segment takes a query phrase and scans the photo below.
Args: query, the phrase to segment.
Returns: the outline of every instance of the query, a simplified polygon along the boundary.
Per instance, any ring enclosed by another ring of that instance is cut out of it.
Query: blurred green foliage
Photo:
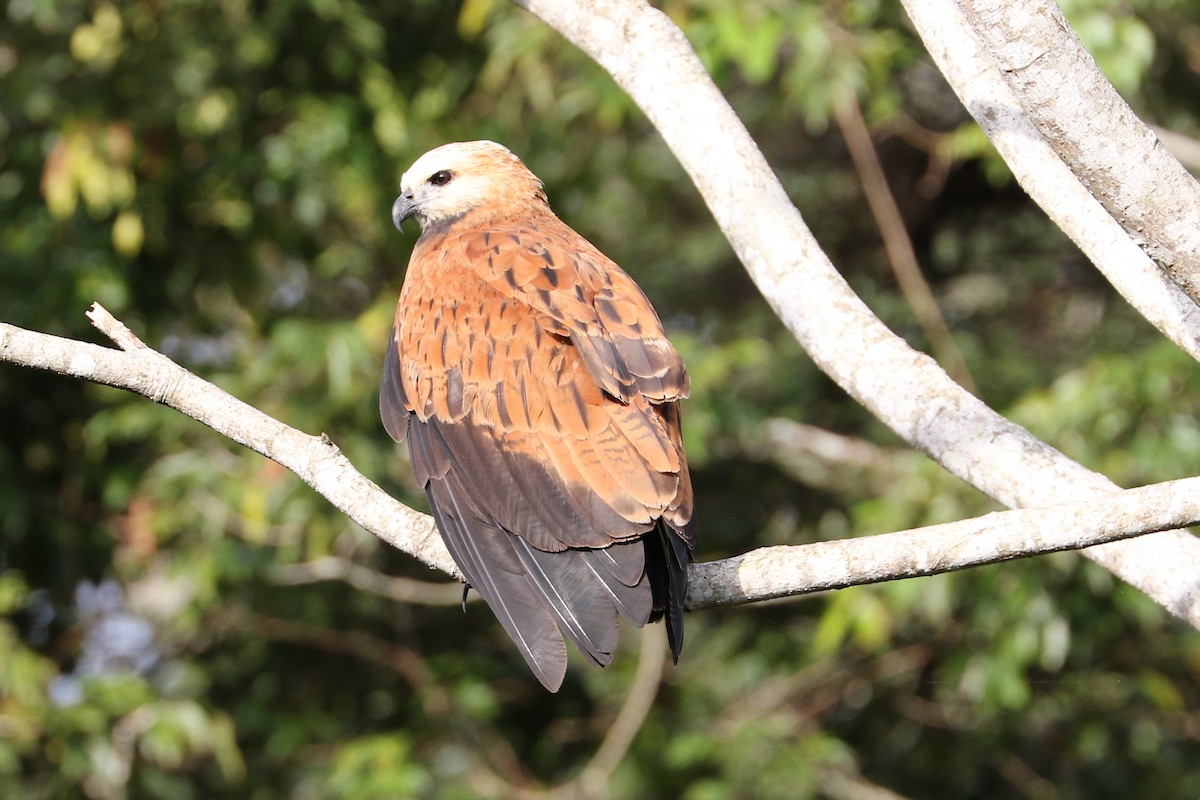
[[[605,73],[533,17],[494,0],[373,4],[350,0],[179,2],[8,0],[0,25],[0,320],[40,330],[94,340],[82,312],[98,299],[155,347],[252,404],[307,432],[326,431],[365,473],[414,506],[424,506],[401,452],[382,431],[374,406],[381,352],[414,232],[395,234],[387,214],[400,173],[423,150],[449,140],[492,137],[509,145],[544,179],[557,212],[632,272],[653,299],[694,376],[685,419],[705,560],[771,544],[882,532],[989,511],[989,501],[898,443],[816,371],[760,299],[668,150]],[[405,604],[314,569],[322,563],[431,583],[438,578],[354,526],[285,470],[142,398],[8,366],[0,376],[0,796],[7,798],[503,798],[576,778],[611,727],[639,666],[634,633],[610,670],[572,669],[560,696],[545,696],[482,605]],[[1200,637],[1086,560],[1062,555],[780,603],[693,614],[682,664],[666,671],[654,705],[606,787],[613,797],[838,798],[877,784],[909,797],[1176,797],[1200,795]],[[983,398],[1081,462],[1129,485],[1200,473],[1200,376],[1123,304],[1020,191],[935,72],[895,3],[665,0],[829,252],[871,307],[918,348],[928,345],[892,278],[831,110],[840,97],[859,98],[929,279]],[[1066,10],[1112,80],[1148,120],[1197,136],[1198,10],[1188,2],[1074,0]],[[841,466],[828,481],[804,481],[763,431],[776,418],[802,421],[877,444],[878,464]]]

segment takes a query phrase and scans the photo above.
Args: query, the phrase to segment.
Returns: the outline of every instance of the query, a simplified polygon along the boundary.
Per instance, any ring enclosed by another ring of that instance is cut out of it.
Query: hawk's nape
[[[692,491],[681,437],[678,401],[688,395],[688,376],[648,300],[628,275],[552,213],[537,178],[508,150],[490,141],[449,144],[424,154],[405,174],[393,212],[396,223],[415,216],[423,229],[409,263],[384,366],[379,405],[386,430],[398,441],[407,440],[416,479],[424,486],[443,541],[469,584],[484,598],[543,685],[556,692],[565,674],[567,654],[560,630],[598,665],[609,664],[617,641],[618,614],[637,626],[665,616],[673,656],[677,661],[683,642],[683,609],[688,567],[696,546],[692,525]]]

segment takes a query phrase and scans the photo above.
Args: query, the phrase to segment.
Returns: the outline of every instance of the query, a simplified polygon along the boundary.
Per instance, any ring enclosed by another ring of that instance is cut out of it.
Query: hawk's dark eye
[[[435,186],[443,186],[450,182],[452,178],[452,173],[448,171],[440,171],[432,175],[428,180],[429,183]]]

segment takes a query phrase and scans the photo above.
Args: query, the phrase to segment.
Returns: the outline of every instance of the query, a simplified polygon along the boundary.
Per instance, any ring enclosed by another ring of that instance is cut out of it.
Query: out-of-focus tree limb
[[[965,360],[953,337],[931,289],[923,274],[898,205],[892,193],[856,97],[844,96],[835,103],[834,115],[846,143],[870,209],[882,237],[887,258],[899,287],[924,334],[932,351],[953,379],[969,391],[975,392],[976,386]]]
[[[1200,140],[1177,131],[1159,126],[1151,125],[1151,129],[1169,153],[1179,160],[1181,164],[1191,172],[1200,171]]]
[[[449,582],[422,581],[409,578],[390,576],[338,556],[324,556],[306,562],[273,566],[269,577],[280,585],[296,585],[336,580],[343,581],[359,590],[382,596],[398,602],[423,605],[457,605],[463,602],[462,586]],[[479,595],[471,594],[467,600],[474,601]]]
[[[1200,522],[1200,478],[1189,478],[1046,508],[1000,512],[973,519],[909,531],[805,545],[764,548],[726,560],[692,565],[688,604],[693,608],[757,601],[891,579],[931,574],[1042,553],[1082,547]],[[457,573],[429,517],[399,503],[358,472],[325,436],[312,436],[289,427],[229,395],[146,346],[98,304],[88,313],[95,325],[123,347],[119,350],[33,332],[0,322],[0,361],[38,368],[135,392],[175,409],[288,468],[363,527],[399,549],[451,574]]]
[[[819,427],[777,417],[766,420],[740,443],[744,453],[749,457],[773,463],[794,479],[806,485],[826,491],[856,497],[880,493],[893,484],[908,467],[908,462],[922,458],[910,450],[894,450],[876,445],[866,440],[842,435]]]
[[[609,796],[608,783],[611,776],[624,758],[653,706],[660,686],[666,661],[667,639],[664,626],[653,625],[645,627],[640,633],[639,656],[637,671],[620,709],[608,729],[601,744],[583,770],[575,778],[544,791],[515,793],[520,800],[587,800]]]
[[[957,0],[972,33],[994,61],[1020,108],[1053,150],[1132,239],[1157,261],[1196,303],[1200,303],[1200,186],[1125,102],[1101,72],[1054,0]]]
[[[667,16],[642,0],[592,2],[556,0],[516,0],[597,61],[631,97],[654,124],[694,182],[732,246],[769,303],[817,364],[847,391],[906,440],[970,483],[1007,506],[1033,506],[1110,493],[1116,488],[1108,479],[1083,467],[997,413],[953,382],[928,356],[913,350],[886,328],[855,295],[824,254],[744,126],[710,78],[686,38]],[[1175,614],[1200,628],[1200,542],[1184,531],[1170,531],[1142,539],[1088,550],[1086,555],[1141,590]]]

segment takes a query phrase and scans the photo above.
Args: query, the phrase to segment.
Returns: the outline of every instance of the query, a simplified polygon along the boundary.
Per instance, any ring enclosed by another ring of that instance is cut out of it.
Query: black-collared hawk
[[[679,403],[690,392],[687,373],[646,296],[622,269],[552,213],[540,180],[508,149],[491,141],[445,144],[421,156],[401,178],[401,193],[391,211],[396,225],[415,217],[421,228],[401,290],[382,380],[379,408],[386,429],[397,442],[407,440],[415,476],[425,490],[444,542],[468,583],[484,598],[545,688],[556,692],[564,678],[568,656],[560,630],[599,666],[608,665],[616,645],[618,613],[637,626],[664,617],[675,661],[682,646],[688,565],[697,546],[692,523],[693,495],[681,437]]]

